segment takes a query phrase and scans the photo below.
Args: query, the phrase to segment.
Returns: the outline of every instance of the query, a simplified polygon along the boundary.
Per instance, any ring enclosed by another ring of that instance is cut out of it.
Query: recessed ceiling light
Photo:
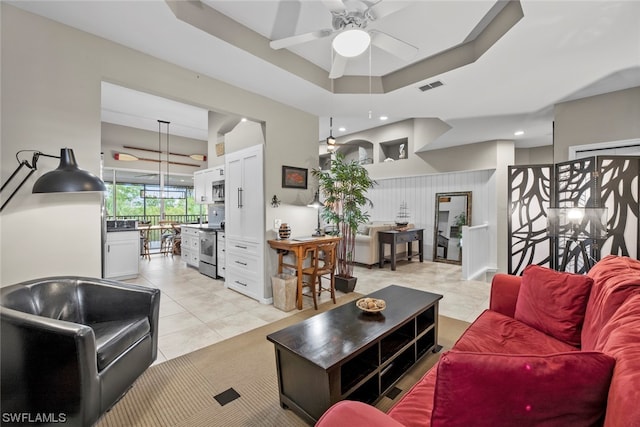
[[[515,132],[514,131],[514,136],[520,136],[524,134],[524,131],[520,130],[519,130]]]
[[[247,120],[248,119],[243,117],[241,120],[241,122],[246,122]]]
[[[337,129],[341,132],[347,131],[346,130],[346,128],[344,127],[340,127]]]
[[[388,119],[388,116],[383,116],[385,115],[381,116],[378,118],[382,121],[384,121]]]

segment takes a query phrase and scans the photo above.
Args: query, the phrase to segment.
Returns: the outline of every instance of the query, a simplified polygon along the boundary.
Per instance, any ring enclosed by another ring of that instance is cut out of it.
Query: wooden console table
[[[297,292],[296,301],[298,310],[302,309],[302,276],[303,262],[309,252],[316,250],[319,244],[342,240],[342,238],[337,236],[323,236],[319,237],[315,237],[295,239],[272,240],[268,240],[268,243],[272,249],[276,249],[278,253],[278,274],[282,273],[284,266],[295,270],[297,277]],[[296,257],[296,264],[289,264],[284,262],[284,256],[291,252]]]
[[[396,260],[403,259],[411,260],[413,255],[412,252],[412,241],[419,241],[418,252],[420,262],[424,262],[423,245],[423,229],[409,229],[401,231],[396,230],[382,231],[378,231],[379,251],[379,267],[383,268],[385,259],[384,252],[384,244],[389,244],[391,251],[390,262],[391,260],[391,270],[396,270]],[[397,245],[403,243],[407,243],[407,253],[397,254]]]
[[[373,293],[369,297],[385,299],[387,305],[385,310],[376,314],[365,313],[356,307],[355,300],[268,335],[267,339],[274,344],[281,406],[292,410],[310,424],[314,424],[329,407],[340,400],[349,399],[373,404],[389,391],[398,380],[419,360],[431,352],[438,352],[440,348],[437,343],[438,331],[438,306],[441,295],[395,285],[391,285]]]

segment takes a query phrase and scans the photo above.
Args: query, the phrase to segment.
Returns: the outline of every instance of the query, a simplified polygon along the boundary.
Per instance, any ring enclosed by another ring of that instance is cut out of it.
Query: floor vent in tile
[[[213,397],[221,406],[223,406],[227,404],[240,397],[240,396],[233,388],[229,388],[229,389]]]
[[[402,391],[402,390],[396,387],[393,387],[385,396],[392,400],[396,398]]]

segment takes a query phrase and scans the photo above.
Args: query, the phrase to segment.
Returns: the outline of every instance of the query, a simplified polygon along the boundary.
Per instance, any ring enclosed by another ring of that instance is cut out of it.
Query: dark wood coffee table
[[[429,352],[437,352],[440,348],[437,343],[438,329],[438,305],[441,295],[395,285],[391,285],[368,296],[384,299],[388,305],[385,310],[377,314],[365,313],[358,308],[353,301],[266,336],[275,348],[281,406],[292,410],[312,425],[332,404],[345,399],[357,400],[372,404],[388,391],[405,374],[408,369]]]

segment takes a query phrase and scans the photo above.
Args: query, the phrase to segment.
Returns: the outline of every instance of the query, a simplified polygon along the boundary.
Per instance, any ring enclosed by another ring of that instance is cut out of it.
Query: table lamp
[[[324,205],[320,202],[319,197],[319,190],[315,192],[314,200],[306,206],[314,208],[317,210],[317,228],[315,232],[312,236],[322,236],[322,232],[320,222],[320,210]]]

